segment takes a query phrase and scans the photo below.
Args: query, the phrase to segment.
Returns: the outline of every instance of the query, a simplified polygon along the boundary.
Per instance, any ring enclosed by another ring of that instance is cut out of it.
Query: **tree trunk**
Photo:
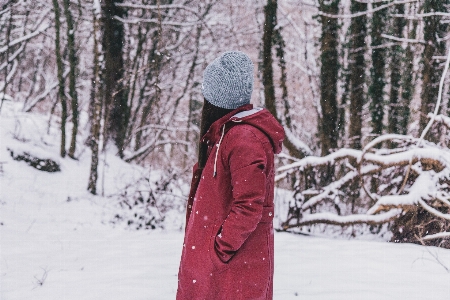
[[[287,77],[286,62],[284,58],[285,54],[284,50],[285,44],[283,37],[281,33],[282,27],[278,27],[278,28],[274,30],[273,34],[274,34],[273,40],[276,50],[276,55],[278,59],[278,66],[279,64],[281,74],[280,79],[280,86],[282,90],[282,98],[284,105],[284,116],[283,123],[289,128],[291,128],[290,108],[288,96]]]
[[[123,8],[115,5],[115,3],[122,3],[124,0],[105,0],[102,7],[103,13],[103,39],[104,61],[104,90],[106,126],[105,129],[107,134],[106,137],[112,137],[118,149],[119,156],[123,157],[125,135],[127,129],[129,118],[129,109],[127,101],[127,94],[123,83],[124,73],[123,47],[124,45],[124,28],[123,23],[115,19],[116,16],[122,18],[126,15]]]
[[[90,193],[95,195],[97,193],[96,186],[97,186],[98,174],[99,149],[101,128],[102,112],[103,107],[102,104],[102,99],[101,86],[99,83],[100,76],[99,47],[97,34],[99,30],[98,19],[96,13],[95,11],[93,20],[94,26],[94,32],[93,36],[94,40],[94,71],[92,83],[90,109],[91,135],[90,146],[92,151],[90,172],[88,186],[88,190]]]
[[[70,0],[64,0],[64,10],[66,18],[67,26],[68,49],[69,53],[69,64],[70,68],[69,75],[69,94],[71,98],[72,118],[73,127],[72,128],[72,134],[70,146],[68,156],[75,159],[76,140],[78,129],[78,98],[76,88],[76,76],[77,60],[75,46],[75,41],[73,21],[72,15],[70,11]]]
[[[6,30],[6,47],[5,60],[6,64],[4,74],[5,81],[3,87],[2,95],[0,101],[0,112],[2,107],[6,96],[6,91],[8,83],[8,75],[9,55],[9,46],[11,34],[12,26],[13,14],[12,10],[13,8],[12,1],[9,1],[8,3],[4,5],[2,9],[4,9],[8,6],[10,6],[9,19],[9,24]]]
[[[60,153],[61,157],[65,157],[66,153],[65,147],[66,139],[66,134],[65,129],[67,117],[67,103],[64,88],[65,83],[63,73],[63,64],[61,55],[60,36],[60,10],[58,0],[53,0],[53,4],[55,16],[55,48],[56,56],[57,74],[59,85],[58,95],[60,100],[62,109],[61,116],[61,138]]]
[[[381,135],[383,130],[384,104],[384,88],[386,83],[385,80],[385,53],[386,51],[384,47],[376,48],[384,43],[381,35],[384,33],[386,20],[387,8],[374,13],[372,19],[372,28],[371,33],[372,41],[371,45],[373,48],[372,55],[371,81],[371,85],[369,88],[369,95],[371,99],[371,105],[370,105],[372,124],[372,133],[376,136],[374,137]],[[380,2],[372,4],[374,9],[384,4],[385,3]],[[394,23],[399,20],[403,20],[403,18],[395,18]]]
[[[276,12],[277,14],[277,0],[268,0],[266,6],[264,7],[265,17],[263,40],[263,72],[262,79],[264,87],[265,106],[278,121],[284,125],[278,116],[276,107],[275,90],[273,78],[272,55],[272,51],[275,27],[277,23]],[[306,154],[303,150],[298,148],[287,136],[283,143],[293,157],[302,158],[306,156]]]
[[[433,15],[428,17],[424,17],[424,33],[425,47],[423,53],[422,88],[422,95],[421,110],[419,126],[421,132],[425,128],[428,122],[427,114],[434,111],[436,102],[438,95],[438,87],[441,74],[442,73],[439,60],[433,59],[433,56],[439,56],[444,55],[445,47],[445,41],[438,41],[437,38],[445,35],[447,24],[441,24],[442,16]],[[446,12],[444,4],[448,1],[434,0],[426,0],[423,7],[424,9],[424,13],[439,12]]]
[[[153,32],[152,37],[152,47],[148,54],[148,60],[149,68],[147,71],[147,75],[145,79],[144,83],[141,88],[139,98],[139,103],[143,103],[145,97],[144,95],[149,82],[153,82],[154,73],[155,69],[158,73],[156,62],[160,60],[159,56],[156,54],[158,46],[159,38],[158,30]],[[144,106],[142,110],[141,119],[139,123],[139,129],[146,124],[149,115],[150,115],[152,107],[155,101],[155,95],[152,95]],[[143,131],[139,130],[136,134],[135,145],[135,152],[141,147],[141,142]]]
[[[268,0],[266,6],[264,7],[265,17],[263,40],[263,80],[265,101],[265,105],[267,109],[271,112],[274,117],[278,119],[275,102],[275,91],[273,79],[272,52],[273,32],[276,25],[277,0]]]
[[[350,87],[350,125],[349,129],[350,147],[357,149],[361,149],[362,145],[362,110],[364,102],[365,66],[364,52],[365,52],[366,21],[366,15],[351,18],[350,32],[351,34],[351,46],[349,55]],[[351,13],[356,13],[365,11],[368,5],[364,3],[354,1],[351,4]]]
[[[403,130],[400,127],[401,122],[400,121],[401,117],[400,109],[402,108],[402,104],[400,98],[400,86],[402,74],[402,69],[403,67],[402,62],[403,50],[401,44],[397,44],[391,47],[391,82],[391,86],[389,102],[389,107],[388,130],[389,133],[399,133]],[[393,30],[394,36],[402,37],[405,24],[405,19],[401,18],[394,18]],[[404,5],[397,5],[394,9],[393,13],[398,14],[405,14]]]
[[[329,154],[331,150],[337,148],[338,133],[337,128],[338,115],[337,98],[337,85],[339,64],[338,59],[338,19],[321,16],[322,35],[320,39],[321,45],[321,54],[320,58],[321,62],[320,79],[321,87],[320,102],[322,110],[322,118],[319,124],[321,145],[321,152],[322,156]],[[320,11],[330,14],[338,14],[339,10],[339,0],[330,1],[320,0]]]
[[[413,45],[408,44],[405,52],[404,63],[404,71],[402,75],[402,95],[401,104],[399,108],[399,131],[398,133],[406,135],[408,132],[408,125],[410,117],[410,106],[414,93],[414,52]],[[415,19],[413,22],[413,27],[409,34],[409,39],[415,39],[418,22]]]

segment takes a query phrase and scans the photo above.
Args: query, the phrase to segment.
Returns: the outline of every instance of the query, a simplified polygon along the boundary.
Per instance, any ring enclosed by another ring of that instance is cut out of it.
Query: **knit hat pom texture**
[[[251,60],[245,53],[238,51],[227,51],[217,58],[210,64],[206,68],[204,72],[202,88],[202,92],[206,100],[215,106],[227,109],[234,109],[243,105],[250,103],[251,96],[253,88],[253,64]]]

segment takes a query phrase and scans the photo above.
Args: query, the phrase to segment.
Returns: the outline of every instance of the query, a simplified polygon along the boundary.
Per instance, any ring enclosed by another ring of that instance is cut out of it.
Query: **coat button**
[[[272,216],[272,212],[269,212],[269,216]]]

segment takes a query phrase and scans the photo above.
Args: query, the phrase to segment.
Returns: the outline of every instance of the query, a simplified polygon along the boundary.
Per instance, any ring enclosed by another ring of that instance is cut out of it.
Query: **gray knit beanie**
[[[253,88],[253,64],[251,60],[245,53],[238,51],[227,51],[222,54],[206,67],[203,77],[202,92],[206,100],[215,106],[227,109],[234,109],[243,105],[250,103],[251,96]]]

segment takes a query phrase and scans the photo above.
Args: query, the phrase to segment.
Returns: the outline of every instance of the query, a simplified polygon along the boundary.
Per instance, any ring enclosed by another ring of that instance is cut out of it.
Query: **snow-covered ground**
[[[52,140],[32,143],[34,138],[25,136],[23,132],[15,132],[25,143],[12,138],[11,132],[17,131],[17,117],[1,115],[0,122],[0,161],[4,162],[0,182],[0,300],[29,299],[118,299],[175,299],[178,265],[181,251],[183,232],[175,230],[135,231],[111,225],[109,221],[116,208],[110,198],[94,197],[86,192],[89,163],[89,155],[82,155],[79,161],[57,158],[57,144]],[[336,239],[275,233],[275,272],[274,299],[356,299],[450,299],[450,274],[445,268],[450,269],[450,250],[404,244],[392,244],[378,241]],[[12,161],[6,147],[30,149],[58,160],[62,168],[61,172],[52,174],[38,171],[21,162]],[[120,161],[111,158],[109,171],[111,175],[104,185],[110,192],[123,177],[117,178],[117,169],[126,170]],[[26,115],[21,122],[22,129],[28,121],[38,130],[41,123],[38,117],[31,122]]]

